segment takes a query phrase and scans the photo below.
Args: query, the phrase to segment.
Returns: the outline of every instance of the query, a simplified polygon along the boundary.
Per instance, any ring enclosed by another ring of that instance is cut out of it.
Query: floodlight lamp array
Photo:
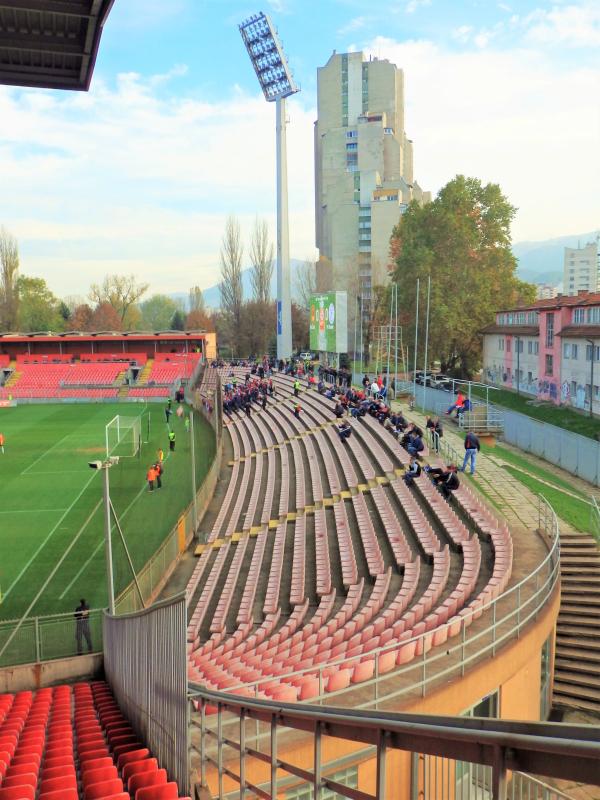
[[[240,32],[266,100],[271,101],[290,96],[299,90],[292,76],[281,44],[269,17],[261,12],[251,17],[239,26]]]

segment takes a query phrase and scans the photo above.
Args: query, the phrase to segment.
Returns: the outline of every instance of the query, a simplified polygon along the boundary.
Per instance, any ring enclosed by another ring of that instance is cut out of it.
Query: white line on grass
[[[8,596],[42,550],[79,499],[97,474],[97,472],[93,472],[91,476],[68,508],[67,508],[31,557],[26,563],[8,589],[4,592],[4,599]]]
[[[2,656],[20,628],[25,619],[26,619],[53,578],[87,526],[90,521],[102,504],[102,500],[99,500],[61,557],[58,561],[29,606],[10,635],[0,651],[0,657]]]
[[[0,510],[0,514],[15,514],[36,513],[40,513],[59,512],[64,511],[69,509],[60,508],[44,509],[37,508],[33,509],[6,510]]]
[[[72,586],[90,564],[105,543],[104,536],[94,549],[92,553],[78,571],[70,583],[68,584],[59,597],[61,601]],[[121,515],[120,520],[123,520],[124,518],[143,493],[148,492],[145,483],[140,491],[132,500]],[[168,452],[164,460],[167,461],[169,457],[169,453]],[[115,526],[114,522],[111,528],[111,532]]]
[[[31,468],[45,457],[49,453],[53,450],[66,439],[74,433],[71,431],[55,443],[30,464],[21,473],[21,475],[27,474]]]

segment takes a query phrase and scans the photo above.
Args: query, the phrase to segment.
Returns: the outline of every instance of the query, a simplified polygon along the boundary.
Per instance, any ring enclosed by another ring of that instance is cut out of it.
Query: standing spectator
[[[4,455],[4,442],[5,442],[4,438],[4,434],[0,432],[0,450]]]
[[[369,378],[367,374],[365,374],[362,380],[362,384],[364,388],[365,392],[367,392],[371,383]]]
[[[433,417],[427,417],[426,426],[430,433],[433,447],[435,452],[439,454],[439,441],[443,434],[443,428],[438,416]]]
[[[299,397],[300,390],[301,386],[300,382],[297,378],[294,382],[293,387],[294,397]]]
[[[89,624],[89,607],[83,597],[79,606],[75,609],[76,631],[77,652],[78,656],[82,654],[82,649],[83,639],[85,639],[90,654],[92,651],[92,642]]]
[[[147,472],[147,480],[150,493],[154,491],[154,483],[157,477],[157,474],[155,465],[151,465]]]
[[[463,464],[461,468],[461,472],[465,472],[469,459],[471,466],[471,475],[475,474],[476,455],[480,450],[480,443],[478,437],[472,432],[470,431],[466,434],[464,443],[465,453]]]
[[[300,404],[296,404],[294,408],[294,414],[297,419],[300,419],[301,408]]]
[[[170,418],[170,417],[172,413],[171,404],[171,400],[169,400],[167,405],[165,408],[165,419],[168,426]]]
[[[175,432],[171,430],[168,435],[169,441],[169,450],[172,452],[176,451],[175,450]]]
[[[157,462],[154,464],[154,468],[156,476],[156,481],[157,489],[162,489],[162,475],[164,470],[161,462]]]

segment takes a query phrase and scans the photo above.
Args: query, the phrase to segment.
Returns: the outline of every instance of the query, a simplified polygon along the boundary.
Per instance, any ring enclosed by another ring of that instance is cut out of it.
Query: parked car
[[[305,352],[301,352],[299,355],[300,360],[305,361],[313,361],[315,357],[313,353],[306,351]]]

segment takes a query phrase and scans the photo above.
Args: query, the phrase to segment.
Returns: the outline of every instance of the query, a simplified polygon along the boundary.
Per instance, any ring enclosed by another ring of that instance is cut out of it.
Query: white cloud
[[[365,27],[367,20],[367,18],[363,16],[359,16],[352,19],[347,23],[341,27],[337,31],[338,35],[343,36],[348,34],[359,30]]]
[[[85,293],[90,282],[117,268],[138,271],[151,282],[154,290],[166,291],[184,290],[193,282],[207,287],[217,281],[216,266],[225,216],[235,212],[248,230],[257,212],[267,218],[274,232],[275,185],[274,106],[234,89],[225,100],[212,104],[192,97],[165,100],[158,92],[161,76],[144,79],[133,73],[120,75],[114,89],[97,80],[90,95],[49,93],[0,88],[0,118],[5,121],[0,148],[3,190],[0,196],[0,221],[15,233],[21,242],[23,272],[43,275],[57,293]],[[289,102],[289,146],[291,254],[301,258],[314,247],[313,157],[312,153],[314,109],[305,109],[296,98]]]
[[[431,5],[431,0],[408,0],[405,6],[405,13],[410,14],[415,13],[418,9]]]
[[[473,27],[469,25],[462,25],[452,31],[452,37],[461,43],[465,43],[469,41],[473,32]]]
[[[571,232],[594,229],[598,223],[597,187],[599,182],[597,150],[598,132],[597,86],[598,74],[592,68],[557,61],[548,53],[526,48],[500,51],[491,48],[460,53],[444,50],[428,41],[396,42],[382,37],[371,42],[370,51],[389,59],[405,70],[406,131],[415,143],[415,174],[421,186],[436,191],[458,172],[499,183],[518,211],[514,227],[514,238],[542,239]]]
[[[559,45],[571,47],[600,47],[600,4],[595,0],[592,2],[585,2],[579,5],[555,6],[551,10],[537,9],[523,19],[523,23],[528,27],[527,38],[534,43],[546,45]]]

